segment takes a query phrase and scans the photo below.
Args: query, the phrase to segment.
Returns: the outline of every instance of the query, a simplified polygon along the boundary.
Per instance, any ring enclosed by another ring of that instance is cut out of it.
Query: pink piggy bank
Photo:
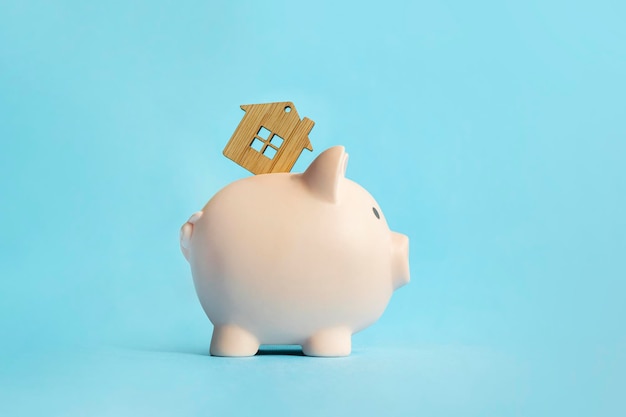
[[[389,230],[382,212],[374,199],[365,189],[345,177],[348,156],[340,145],[321,153],[302,174],[280,173],[257,175],[234,182],[221,190],[181,228],[180,243],[183,254],[190,264],[195,286],[201,305],[214,326],[210,349],[210,354],[218,356],[250,356],[255,354],[261,344],[300,344],[304,354],[314,356],[346,356],[351,353],[351,335],[372,324],[381,316],[394,290],[409,282],[408,237]]]

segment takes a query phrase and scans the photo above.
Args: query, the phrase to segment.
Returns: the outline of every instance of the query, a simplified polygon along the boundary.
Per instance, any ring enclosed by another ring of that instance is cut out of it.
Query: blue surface
[[[623,393],[626,382],[626,262],[626,122],[626,10],[623,2],[601,0],[582,2],[383,2],[373,6],[325,1],[300,6],[292,2],[41,2],[4,0],[0,10],[0,416],[394,415],[449,416],[626,416]],[[393,229],[410,235],[412,283],[397,292],[380,322],[354,337],[353,357],[327,360],[303,357],[284,350],[240,360],[207,357],[211,328],[196,299],[188,267],[178,249],[178,227],[222,186],[249,174],[220,154],[243,114],[240,104],[293,100],[300,114],[317,121],[310,137],[315,151],[303,153],[294,170],[302,171],[322,149],[343,143],[351,156],[347,175],[367,188],[379,201]]]

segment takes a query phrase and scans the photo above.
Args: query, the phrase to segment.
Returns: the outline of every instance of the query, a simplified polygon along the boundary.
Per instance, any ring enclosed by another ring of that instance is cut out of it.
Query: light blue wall
[[[626,9],[620,1],[432,2],[283,2],[123,1],[93,2],[4,0],[0,10],[0,415],[12,415],[221,415],[246,411],[279,415],[346,413],[426,415],[612,416],[624,414],[626,285],[626,123]],[[293,100],[300,114],[317,122],[310,136],[315,152],[305,151],[293,171],[302,171],[320,151],[340,143],[351,153],[348,175],[376,196],[392,228],[410,235],[412,284],[397,291],[380,323],[354,337],[354,357],[330,362],[291,356],[262,356],[238,362],[197,355],[207,351],[211,327],[196,301],[188,267],[178,249],[178,227],[222,186],[250,174],[220,154],[243,114],[238,105]]]

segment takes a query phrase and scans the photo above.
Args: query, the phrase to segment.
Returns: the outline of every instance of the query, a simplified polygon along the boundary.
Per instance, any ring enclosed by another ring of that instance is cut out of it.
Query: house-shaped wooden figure
[[[244,105],[240,106],[246,113],[223,151],[224,155],[248,170],[255,174],[260,174],[276,172],[289,172],[304,149],[313,150],[308,135],[315,123],[306,117],[301,120],[292,102],[278,102],[274,103]]]

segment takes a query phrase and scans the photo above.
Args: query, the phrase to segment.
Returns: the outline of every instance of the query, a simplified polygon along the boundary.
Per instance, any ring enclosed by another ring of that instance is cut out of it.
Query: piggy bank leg
[[[312,336],[302,345],[303,353],[308,356],[333,357],[348,356],[351,352],[351,330],[344,327],[339,327],[335,328],[330,328],[319,331]]]
[[[259,348],[259,343],[256,337],[246,330],[234,325],[214,326],[210,349],[211,355],[216,356],[238,357],[245,356],[252,356],[256,354]]]

